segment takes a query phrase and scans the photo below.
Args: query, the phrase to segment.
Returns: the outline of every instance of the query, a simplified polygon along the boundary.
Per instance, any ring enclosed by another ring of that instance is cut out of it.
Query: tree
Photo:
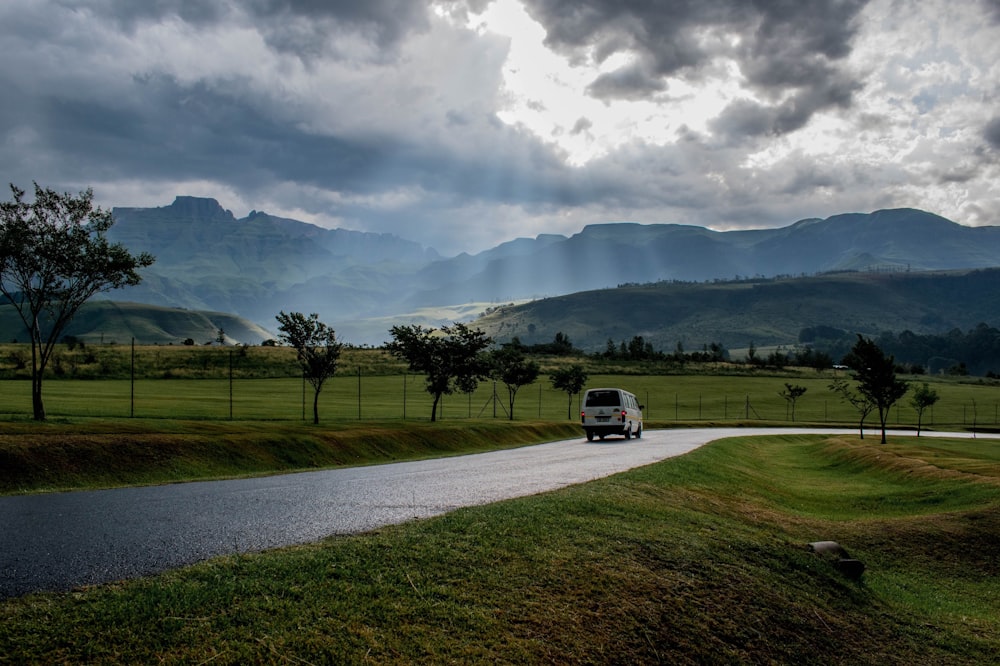
[[[795,422],[795,408],[797,400],[807,391],[806,387],[791,384],[786,382],[784,385],[785,389],[778,394],[784,398],[790,407],[791,413],[791,420]]]
[[[490,358],[493,376],[500,381],[504,383],[508,391],[509,405],[508,415],[510,420],[514,420],[514,406],[516,394],[520,388],[535,381],[540,373],[539,365],[534,360],[528,360],[520,349],[512,347],[503,347],[492,352]]]
[[[460,322],[450,327],[444,326],[439,330],[418,325],[394,326],[389,330],[394,340],[386,344],[386,349],[393,355],[407,362],[411,371],[424,373],[426,377],[426,389],[433,397],[431,421],[436,421],[438,405],[442,396],[452,394],[456,388],[466,392],[473,390],[479,381],[489,376],[489,365],[481,352],[493,342],[485,333]]]
[[[829,386],[831,390],[840,395],[842,399],[852,405],[859,412],[859,426],[860,438],[864,440],[864,422],[869,414],[874,410],[875,406],[866,396],[854,393],[846,380],[842,378],[838,378],[833,380]]]
[[[553,388],[566,392],[568,396],[568,420],[573,418],[572,402],[573,396],[580,393],[586,383],[588,376],[581,365],[575,364],[568,367],[560,368],[554,371],[549,375]]]
[[[319,320],[318,315],[314,313],[307,317],[297,312],[286,313],[282,312],[275,317],[279,323],[279,339],[296,350],[298,362],[305,378],[314,389],[313,406],[313,424],[319,424],[318,400],[324,383],[335,373],[342,349],[342,344],[336,340],[335,331]]]
[[[858,382],[857,390],[873,404],[878,412],[881,429],[881,443],[886,443],[886,422],[890,409],[908,390],[907,382],[897,378],[895,370],[895,361],[893,356],[884,354],[882,350],[875,342],[858,334],[858,339],[845,360],[847,365],[853,369],[852,378]]]
[[[42,380],[56,343],[81,306],[95,294],[141,283],[138,269],[151,265],[155,258],[148,253],[132,254],[123,245],[109,242],[105,234],[115,224],[111,213],[93,205],[93,192],[89,189],[75,196],[40,187],[36,182],[34,202],[24,200],[25,192],[12,184],[13,201],[0,203],[0,292],[15,308],[29,335],[31,342],[32,407],[34,420],[45,420],[45,412],[42,396]]]
[[[918,425],[917,436],[919,437],[921,431],[922,421],[922,415],[927,408],[932,406],[939,400],[939,396],[935,390],[930,388],[925,381],[922,385],[915,388],[910,400],[910,403],[917,413],[918,417]]]

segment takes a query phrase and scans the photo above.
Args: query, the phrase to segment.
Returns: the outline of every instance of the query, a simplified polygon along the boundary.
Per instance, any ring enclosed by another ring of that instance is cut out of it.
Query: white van
[[[583,405],[581,413],[581,419],[588,441],[593,441],[595,435],[602,440],[609,435],[623,435],[627,440],[634,436],[638,439],[642,434],[642,410],[644,406],[639,404],[634,394],[618,388],[594,388],[586,391],[583,397]]]

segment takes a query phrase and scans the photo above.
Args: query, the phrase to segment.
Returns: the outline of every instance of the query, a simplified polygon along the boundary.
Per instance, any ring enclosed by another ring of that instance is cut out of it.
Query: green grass
[[[312,389],[299,378],[266,378],[206,379],[178,378],[129,380],[109,379],[45,381],[43,393],[47,414],[52,417],[169,418],[186,419],[293,420],[311,419]],[[808,389],[796,405],[794,422],[857,426],[857,413],[828,388],[833,375],[807,371],[798,376],[591,374],[587,387],[619,386],[635,393],[646,407],[645,418],[665,424],[684,422],[792,422],[788,403],[779,395],[786,382]],[[320,395],[320,419],[326,421],[412,419],[429,420],[431,401],[422,376],[410,374],[372,374],[374,366],[360,374],[343,371],[328,381]],[[922,426],[937,429],[997,429],[1000,425],[1000,383],[930,380],[941,400],[924,414]],[[579,395],[568,412],[567,394],[554,390],[546,375],[518,391],[515,407],[515,418],[554,420],[576,419]],[[501,382],[496,385],[497,403],[492,402],[494,383],[482,382],[474,393],[444,396],[442,407],[443,419],[506,418],[507,390]],[[31,414],[29,381],[0,381],[0,418],[17,419]],[[915,428],[918,419],[906,396],[889,412],[888,425]],[[877,423],[874,414],[866,420],[869,428]]]
[[[469,453],[518,446],[580,435],[582,431],[576,424],[529,421],[469,421],[432,424],[428,422],[405,422],[315,426],[303,423],[277,423],[246,421],[99,420],[75,419],[67,422],[38,424],[30,421],[11,423],[0,429],[0,495],[151,484],[259,475],[344,466],[352,466]]]
[[[34,595],[0,604],[0,654],[12,663],[582,663],[993,664],[1000,653],[1000,580],[995,553],[1000,545],[1000,488],[993,442],[893,440],[886,446],[853,437],[790,436],[723,440],[682,457],[609,478],[538,496],[456,511],[443,517],[261,554],[226,557],[148,579],[57,594]],[[831,565],[807,551],[809,541],[836,539],[868,567],[860,583],[845,579]]]

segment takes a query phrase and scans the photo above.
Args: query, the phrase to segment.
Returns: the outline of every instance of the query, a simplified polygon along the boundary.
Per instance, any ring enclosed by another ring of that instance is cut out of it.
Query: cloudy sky
[[[240,218],[253,209],[328,226],[398,234],[448,254],[479,251],[511,238],[548,233],[571,234],[596,221],[678,222],[724,229],[784,226],[802,218],[906,206],[922,208],[971,226],[1000,225],[1000,0],[326,0],[5,0],[0,6],[0,179],[28,189],[32,181],[71,192],[91,187],[103,206],[167,206],[177,194],[213,197]]]

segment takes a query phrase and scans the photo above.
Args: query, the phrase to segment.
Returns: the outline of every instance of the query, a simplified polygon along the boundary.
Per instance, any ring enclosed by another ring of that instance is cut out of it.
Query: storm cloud
[[[1000,85],[1000,13],[994,0],[834,0],[804,3],[763,0],[442,0],[437,2],[280,0],[158,0],[141,4],[122,0],[12,0],[0,6],[0,86],[0,178],[24,187],[33,182],[74,191],[90,187],[105,206],[161,206],[179,195],[212,196],[239,215],[254,209],[329,226],[394,233],[448,253],[481,250],[517,236],[575,232],[585,224],[610,221],[679,222],[722,228],[786,225],[800,218],[894,206],[917,206],[968,224],[996,224],[1000,209],[1000,123],[995,112]],[[522,29],[504,28],[491,10],[512,18],[521,12],[536,22],[535,55],[515,61],[529,36]]]

